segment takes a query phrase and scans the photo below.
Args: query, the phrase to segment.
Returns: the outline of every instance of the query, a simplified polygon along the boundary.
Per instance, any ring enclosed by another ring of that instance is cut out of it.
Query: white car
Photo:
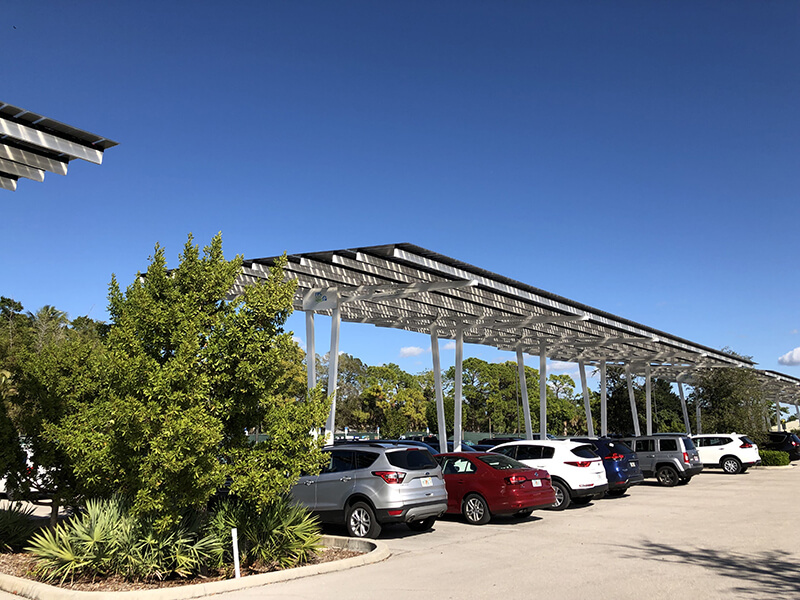
[[[594,451],[590,444],[557,440],[522,440],[500,444],[490,451],[511,457],[531,467],[548,470],[556,496],[556,503],[552,507],[557,510],[563,510],[571,504],[581,505],[588,504],[593,498],[602,496],[608,490],[608,482],[602,460]]]
[[[691,437],[697,449],[701,460],[706,467],[720,467],[727,473],[734,474],[746,472],[747,468],[761,462],[757,444],[745,435],[734,433],[728,434],[699,434]]]

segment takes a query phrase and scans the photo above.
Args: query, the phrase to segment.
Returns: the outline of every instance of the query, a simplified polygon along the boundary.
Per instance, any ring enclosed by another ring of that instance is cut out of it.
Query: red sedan
[[[532,468],[518,461],[497,453],[460,452],[440,454],[436,457],[442,467],[448,498],[448,514],[461,513],[470,524],[485,524],[495,515],[529,516],[534,509],[551,507],[556,501],[549,474],[546,470]]]

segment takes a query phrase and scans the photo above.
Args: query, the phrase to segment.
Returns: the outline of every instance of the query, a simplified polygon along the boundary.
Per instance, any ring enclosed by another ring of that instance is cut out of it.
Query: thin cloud
[[[304,340],[299,337],[293,334],[292,339],[293,341],[298,344],[301,348],[305,349],[305,345]]]
[[[444,350],[455,350],[456,346],[456,345],[455,341],[448,341],[443,347]]]
[[[796,366],[800,365],[800,347],[799,347],[785,354],[778,359],[779,364],[787,366]]]
[[[791,330],[790,334],[796,335],[796,334],[800,333],[800,330],[796,329],[792,329],[794,330]]]
[[[418,356],[427,351],[420,347],[411,346],[409,347],[402,347],[400,350],[400,357],[409,357]]]
[[[577,372],[577,364],[573,363],[561,361],[552,361],[547,365],[548,370],[555,371],[573,371]]]

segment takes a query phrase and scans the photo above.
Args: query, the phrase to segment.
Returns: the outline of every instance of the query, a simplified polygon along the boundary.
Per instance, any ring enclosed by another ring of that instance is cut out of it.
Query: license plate
[[[541,487],[542,485],[542,484],[541,480],[535,479],[533,480],[531,480],[533,487]]]
[[[635,468],[636,466],[636,462],[634,461],[630,461],[630,466]]]
[[[429,487],[433,485],[432,478],[430,477],[423,477],[425,478],[421,478],[421,483],[422,487]]]

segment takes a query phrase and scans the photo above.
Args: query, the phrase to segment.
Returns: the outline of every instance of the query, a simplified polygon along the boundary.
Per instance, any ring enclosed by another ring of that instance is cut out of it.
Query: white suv
[[[601,459],[593,450],[592,444],[555,440],[520,440],[495,446],[491,451],[503,454],[534,468],[548,470],[552,479],[552,485],[556,494],[556,503],[551,508],[562,511],[572,503],[578,505],[588,504],[593,498],[602,496],[608,489],[606,473]]]
[[[761,462],[757,444],[745,435],[734,433],[728,434],[700,434],[691,436],[704,465],[708,467],[720,467],[727,473],[734,474],[746,472],[747,468]]]

